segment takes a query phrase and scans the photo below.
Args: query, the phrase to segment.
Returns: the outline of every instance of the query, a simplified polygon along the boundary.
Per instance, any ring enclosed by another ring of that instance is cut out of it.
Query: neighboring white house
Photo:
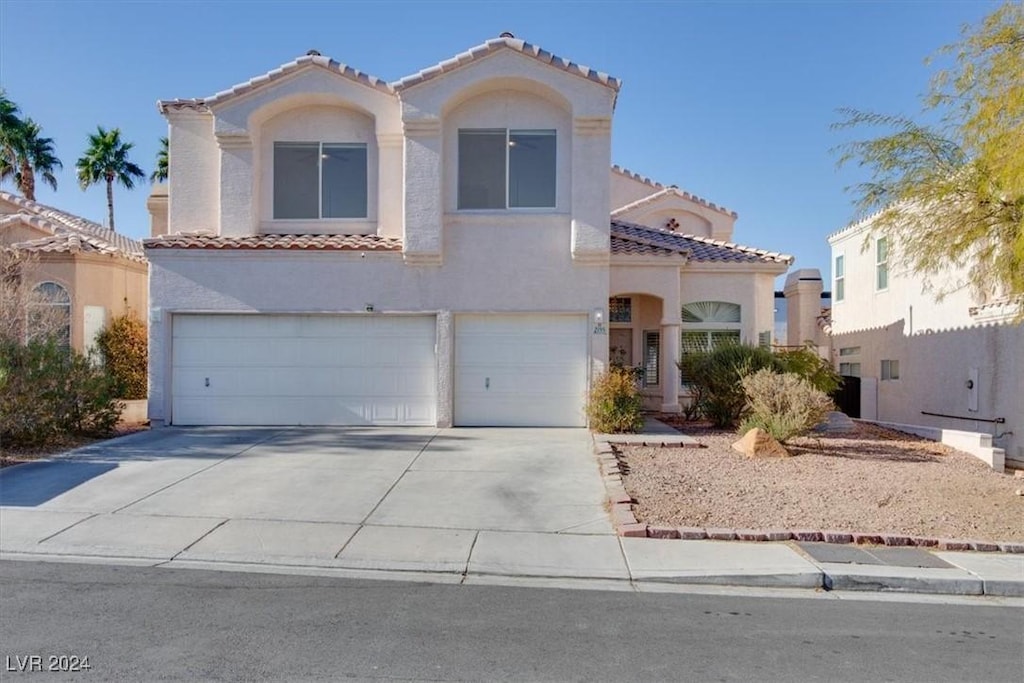
[[[888,422],[981,433],[993,436],[992,445],[1004,449],[1007,463],[1024,468],[1024,326],[1013,323],[1018,306],[1005,300],[981,300],[967,287],[963,269],[952,268],[927,280],[899,265],[895,246],[884,237],[871,233],[871,218],[829,235],[832,263],[831,350],[840,374],[861,377],[861,417]]]
[[[683,191],[654,182],[610,164],[612,118],[620,82],[505,34],[419,73],[391,84],[314,53],[209,98],[159,102],[169,124],[169,183],[150,200],[154,237],[145,242],[150,262],[150,416],[155,424],[260,424],[585,425],[584,404],[590,380],[612,361],[644,367],[649,406],[679,411],[679,353],[726,338],[765,343],[773,326],[773,280],[792,263],[792,257],[730,244],[736,214]]]

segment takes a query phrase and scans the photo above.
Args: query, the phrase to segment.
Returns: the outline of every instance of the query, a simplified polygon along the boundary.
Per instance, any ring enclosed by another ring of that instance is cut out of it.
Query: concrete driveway
[[[80,449],[66,457],[0,470],[0,552],[124,558],[148,562],[228,562],[450,572],[473,571],[557,576],[577,573],[627,579],[628,572],[604,506],[604,490],[587,431],[580,429],[397,429],[375,428],[165,428]]]

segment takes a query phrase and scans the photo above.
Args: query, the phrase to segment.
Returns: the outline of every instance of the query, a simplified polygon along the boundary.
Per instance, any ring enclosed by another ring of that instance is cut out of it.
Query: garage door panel
[[[332,425],[355,424],[435,424],[436,405],[435,321],[429,316],[360,317],[355,316],[237,315],[177,315],[174,319],[173,345],[172,420],[175,424],[285,424]]]
[[[585,426],[584,406],[589,353],[586,315],[533,315],[467,315],[456,318],[455,422],[461,425],[554,426]]]

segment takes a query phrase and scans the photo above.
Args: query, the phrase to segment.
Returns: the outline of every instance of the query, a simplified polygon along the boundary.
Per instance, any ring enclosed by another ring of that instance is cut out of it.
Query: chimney
[[[819,269],[800,269],[790,273],[786,278],[784,292],[787,308],[787,336],[786,345],[791,346],[801,346],[809,342],[819,347],[822,334],[816,321],[821,311],[821,297],[823,290],[822,278]]]

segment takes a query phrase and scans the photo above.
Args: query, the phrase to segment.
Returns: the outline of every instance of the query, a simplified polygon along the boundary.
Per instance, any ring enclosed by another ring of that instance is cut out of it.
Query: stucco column
[[[661,381],[663,393],[661,411],[671,413],[681,412],[679,401],[679,371],[677,365],[680,358],[680,339],[681,329],[680,324],[662,324],[660,330],[662,353]]]
[[[610,236],[609,234],[610,190],[606,169],[610,166],[610,147],[611,119],[605,116],[591,117],[577,117],[573,119],[571,207],[572,211],[571,252],[573,260],[578,263],[608,264]]]
[[[451,311],[447,310],[438,311],[436,320],[437,368],[437,400],[436,425],[441,428],[451,427],[453,423],[453,412],[454,354],[454,323]]]
[[[251,138],[245,134],[218,134],[216,138],[220,151],[220,200],[219,235],[250,235],[256,232],[253,216],[254,189],[253,174],[253,147]],[[195,229],[212,229],[217,226],[195,226]]]
[[[378,132],[377,137],[379,173],[377,210],[378,218],[378,235],[402,238],[402,218],[405,207],[396,199],[402,196],[404,147],[405,138],[401,132],[395,133]]]
[[[435,118],[408,120],[404,121],[405,144],[403,254],[407,263],[434,265],[440,264],[442,257],[442,140],[440,120]]]

